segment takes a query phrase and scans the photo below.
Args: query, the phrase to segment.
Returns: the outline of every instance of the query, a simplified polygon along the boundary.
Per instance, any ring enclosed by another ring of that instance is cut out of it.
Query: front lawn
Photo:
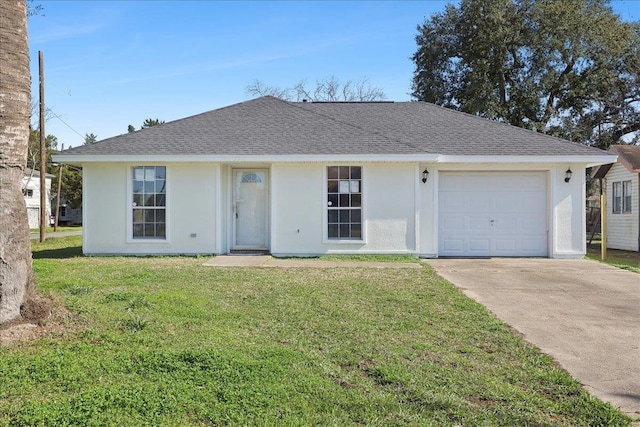
[[[82,230],[82,226],[58,226],[57,228],[57,232],[81,232]],[[54,233],[54,227],[46,227],[45,230],[46,233]],[[39,228],[34,228],[29,230],[32,233],[37,233],[39,232]]]
[[[73,315],[62,320],[70,332],[53,334],[38,341],[0,348],[0,426],[65,425],[151,425],[182,426],[253,425],[482,426],[625,426],[631,421],[619,411],[587,394],[573,378],[555,366],[552,360],[525,343],[479,305],[436,276],[427,265],[423,269],[219,268],[202,267],[205,258],[189,257],[136,258],[92,258],[79,256],[80,236],[33,244],[39,290],[63,301]]]

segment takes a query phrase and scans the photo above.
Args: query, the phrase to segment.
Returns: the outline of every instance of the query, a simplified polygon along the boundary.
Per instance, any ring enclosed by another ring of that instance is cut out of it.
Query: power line
[[[84,136],[81,134],[67,123],[58,115],[56,113],[51,110],[48,111],[54,116],[54,117],[58,119],[65,125],[75,133],[79,136],[84,139]]]

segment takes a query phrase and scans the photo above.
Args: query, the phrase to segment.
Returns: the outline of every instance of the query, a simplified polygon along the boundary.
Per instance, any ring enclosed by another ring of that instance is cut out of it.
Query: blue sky
[[[415,51],[416,27],[432,14],[443,10],[448,1],[305,1],[259,2],[179,1],[41,0],[44,16],[30,17],[29,24],[33,97],[38,100],[38,51],[43,51],[45,68],[45,102],[55,115],[46,122],[45,132],[56,136],[67,147],[81,145],[85,133],[94,133],[101,139],[125,133],[129,124],[138,128],[147,117],[170,121],[246,100],[246,86],[257,78],[269,85],[288,87],[305,78],[312,85],[318,79],[335,76],[342,80],[358,80],[366,76],[374,87],[382,87],[389,100],[408,101],[414,64],[409,59]],[[640,0],[618,0],[611,3],[624,20],[640,20]]]

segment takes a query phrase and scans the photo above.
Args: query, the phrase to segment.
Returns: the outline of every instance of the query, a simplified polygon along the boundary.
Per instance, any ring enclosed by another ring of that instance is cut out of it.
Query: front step
[[[270,253],[268,249],[262,249],[264,250],[256,249],[235,249],[230,251],[229,255],[255,256],[270,255]]]

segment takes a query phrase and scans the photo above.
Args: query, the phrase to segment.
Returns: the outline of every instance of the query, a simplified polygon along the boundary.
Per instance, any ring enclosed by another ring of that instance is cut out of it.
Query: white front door
[[[545,172],[526,172],[441,172],[439,178],[439,256],[546,256],[548,252],[547,223],[547,205],[546,176]]]
[[[267,170],[261,169],[233,169],[233,183],[234,187],[233,198],[234,246],[237,249],[267,249],[267,225],[268,177]]]

